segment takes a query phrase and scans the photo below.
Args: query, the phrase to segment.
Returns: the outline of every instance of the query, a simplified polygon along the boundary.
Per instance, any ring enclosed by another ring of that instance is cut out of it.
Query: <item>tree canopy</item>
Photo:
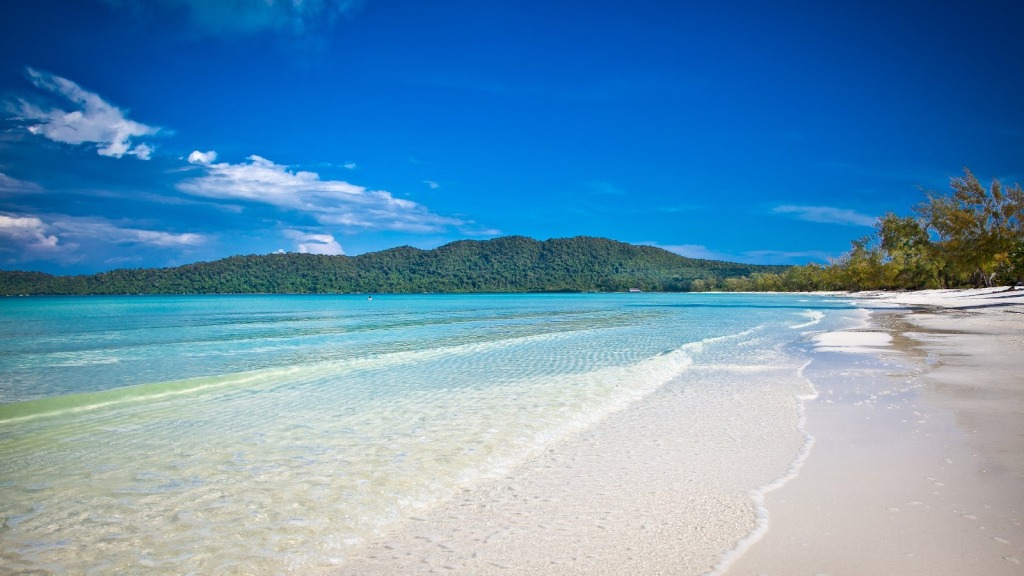
[[[547,292],[624,291],[635,288],[647,291],[689,291],[695,281],[717,283],[725,278],[777,271],[783,267],[759,266],[686,258],[655,247],[633,245],[601,238],[581,237],[539,241],[519,235],[484,241],[461,240],[427,251],[407,246],[351,257],[304,254],[280,254],[237,256],[173,268],[151,269],[122,269],[86,276],[56,276],[34,272],[0,271],[0,293],[8,295],[29,294],[199,294],[222,293],[302,293]]]

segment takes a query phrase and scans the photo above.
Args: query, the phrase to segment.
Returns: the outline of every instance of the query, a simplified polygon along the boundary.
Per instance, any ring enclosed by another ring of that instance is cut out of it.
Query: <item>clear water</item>
[[[536,453],[541,447],[595,422],[684,374],[715,374],[709,366],[784,364],[797,370],[806,354],[806,332],[850,325],[858,316],[851,304],[835,299],[782,295],[615,294],[611,295],[333,296],[246,296],[25,298],[0,300],[0,565],[9,570],[63,574],[152,573],[185,574],[299,573],[341,563],[353,549],[391,525],[452,494],[458,486],[492,477]]]

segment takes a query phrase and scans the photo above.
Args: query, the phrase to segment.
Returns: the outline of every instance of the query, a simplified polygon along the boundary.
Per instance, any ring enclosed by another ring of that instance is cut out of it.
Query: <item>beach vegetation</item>
[[[963,176],[952,178],[950,193],[924,191],[925,200],[913,207],[911,215],[901,216],[890,212],[878,219],[873,234],[852,241],[850,250],[826,265],[812,264],[794,267],[778,272],[760,272],[744,277],[731,277],[716,285],[701,283],[700,289],[736,291],[905,290],[1016,284],[1024,280],[1024,191],[1018,183],[1008,188],[995,178],[986,188],[970,170],[965,168]]]

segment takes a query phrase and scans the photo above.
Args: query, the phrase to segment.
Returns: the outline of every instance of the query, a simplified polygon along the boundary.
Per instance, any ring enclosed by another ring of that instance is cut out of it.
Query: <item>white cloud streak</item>
[[[653,242],[641,242],[640,244],[658,247],[689,258],[758,264],[804,264],[809,261],[826,261],[831,255],[822,251],[790,251],[768,250],[752,250],[735,253],[727,253],[714,250],[702,245],[691,244],[677,245],[664,245]]]
[[[649,244],[688,258],[712,260],[734,261],[736,257],[729,255],[714,251],[703,245],[690,244],[678,245],[661,245],[652,243]]]
[[[33,193],[42,192],[43,188],[32,182],[19,180],[0,172],[0,194],[21,193]]]
[[[29,122],[28,131],[56,142],[76,145],[95,144],[100,155],[119,158],[127,154],[145,160],[150,158],[155,148],[147,143],[133,144],[133,138],[158,134],[160,128],[146,125],[128,119],[124,111],[110,104],[95,93],[86,90],[70,80],[49,73],[27,68],[28,77],[36,87],[62,97],[75,106],[68,110],[57,108],[45,109],[38,105],[22,100],[7,106],[17,120]]]
[[[0,251],[13,252],[23,261],[37,259],[72,262],[83,259],[78,249],[85,244],[96,244],[134,245],[168,249],[194,248],[208,242],[208,236],[194,233],[176,233],[121,226],[103,219],[76,217],[61,215],[21,215],[0,213]]]
[[[127,228],[105,219],[86,217],[55,215],[50,218],[49,228],[61,237],[79,240],[94,240],[114,244],[138,244],[160,248],[183,248],[199,246],[206,243],[207,237],[201,234],[187,233],[179,234],[134,228]]]
[[[178,189],[192,195],[222,200],[243,201],[268,205],[308,214],[321,224],[368,230],[388,230],[423,233],[440,231],[447,227],[465,224],[463,221],[434,214],[425,207],[413,201],[396,198],[386,191],[372,190],[343,181],[333,180],[321,180],[318,174],[306,171],[294,171],[255,154],[240,164],[200,162],[213,152],[201,153],[197,151],[190,155],[193,163],[204,167],[207,173],[203,176],[178,183]]]
[[[783,263],[804,264],[810,261],[824,262],[835,255],[822,251],[813,250],[807,251],[791,251],[769,250],[753,250],[744,253],[750,263],[778,264]]]
[[[319,234],[307,233],[296,230],[283,230],[284,236],[296,242],[296,248],[298,252],[303,253],[331,255],[344,255],[344,250],[331,234]]]
[[[772,209],[772,213],[791,215],[797,219],[811,222],[872,227],[876,222],[877,218],[859,213],[853,210],[823,206],[780,205]]]
[[[339,16],[352,12],[362,4],[362,0],[121,0],[107,0],[113,7],[136,15],[152,9],[156,5],[182,12],[199,28],[210,33],[250,34],[265,31],[288,33],[298,36],[332,26]]]
[[[182,248],[195,247],[203,244],[208,240],[205,235],[193,233],[174,233],[134,228],[120,227],[106,221],[80,218],[63,220],[55,220],[53,225],[63,237],[97,239],[116,244],[138,244],[161,248]]]

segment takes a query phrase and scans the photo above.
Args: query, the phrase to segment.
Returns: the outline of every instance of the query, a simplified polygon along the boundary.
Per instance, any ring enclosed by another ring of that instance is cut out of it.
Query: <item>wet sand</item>
[[[807,405],[807,431],[815,437],[815,447],[798,477],[766,498],[770,527],[765,536],[730,568],[729,575],[845,574],[1018,575],[1024,573],[1024,309],[1024,292],[982,290],[889,294],[856,294],[870,306],[877,306],[868,331],[890,334],[894,344],[854,361],[855,374],[840,361],[807,370],[819,391],[819,398]],[[855,357],[852,353],[836,352],[837,356]]]
[[[785,475],[795,452],[807,441],[799,428],[796,396],[813,391],[806,379],[787,377],[751,387],[747,373],[731,382],[716,379],[716,398],[702,393],[696,401],[693,381],[676,381],[580,435],[555,445],[545,453],[497,480],[466,488],[457,498],[416,518],[365,549],[362,555],[351,559],[338,573],[367,575],[406,574],[599,574],[704,574],[721,560],[721,555],[757,528],[759,509],[750,491]],[[764,411],[785,416],[762,422]],[[779,385],[792,387],[779,395]]]

